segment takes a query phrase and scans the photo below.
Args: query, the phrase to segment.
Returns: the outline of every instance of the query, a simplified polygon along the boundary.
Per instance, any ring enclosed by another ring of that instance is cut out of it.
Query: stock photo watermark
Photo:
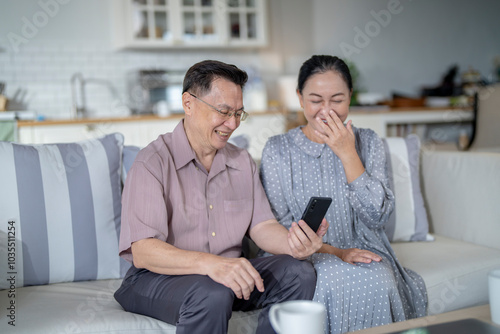
[[[430,313],[435,314],[441,313],[445,311],[447,305],[450,305],[466,291],[467,291],[467,286],[459,284],[458,278],[454,278],[453,281],[449,280],[446,280],[442,289],[438,297],[429,300],[428,308]]]
[[[373,19],[369,21],[364,25],[363,29],[356,25],[353,29],[355,33],[352,43],[341,42],[339,46],[344,56],[348,58],[354,54],[358,54],[365,48],[369,46],[373,39],[380,35],[381,31],[390,24],[394,16],[400,14],[404,8],[400,0],[389,0],[387,4],[387,8],[378,11],[372,10],[369,12]]]
[[[17,269],[16,262],[16,222],[13,220],[9,220],[7,223],[7,271],[6,269],[7,275],[7,296],[8,300],[7,313],[7,321],[10,326],[15,327],[16,325],[16,292]]]
[[[22,25],[21,26],[20,33],[10,32],[7,34],[7,38],[14,52],[19,53],[21,45],[26,44],[37,36],[41,29],[43,29],[49,23],[50,19],[55,17],[59,12],[62,5],[68,4],[71,0],[42,0],[38,1],[39,10],[29,17],[25,16],[21,18]]]

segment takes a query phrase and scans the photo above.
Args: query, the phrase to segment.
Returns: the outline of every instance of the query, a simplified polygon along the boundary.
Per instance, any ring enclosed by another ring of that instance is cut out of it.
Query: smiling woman
[[[330,197],[333,201],[325,217],[330,224],[322,248],[310,258],[317,272],[317,282],[314,300],[325,304],[328,316],[325,333],[342,333],[385,324],[425,315],[427,299],[423,280],[417,273],[401,267],[396,258],[383,229],[394,207],[394,196],[389,186],[383,142],[372,130],[354,128],[349,120],[344,126],[349,110],[352,82],[347,65],[340,58],[329,56],[313,56],[303,64],[299,73],[297,93],[307,121],[307,125],[295,128],[285,134],[271,137],[264,148],[261,165],[262,182],[276,217],[281,224],[287,227],[300,218],[311,196]]]

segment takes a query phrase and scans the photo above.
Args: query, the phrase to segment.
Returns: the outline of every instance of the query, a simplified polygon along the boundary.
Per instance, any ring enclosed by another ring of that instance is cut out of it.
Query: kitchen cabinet
[[[152,49],[156,48],[223,47],[258,47],[267,45],[267,0],[113,0],[114,33],[117,46],[125,48]]]

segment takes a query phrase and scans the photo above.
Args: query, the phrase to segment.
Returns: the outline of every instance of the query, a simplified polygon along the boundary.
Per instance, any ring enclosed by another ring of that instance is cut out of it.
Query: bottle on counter
[[[7,106],[8,100],[6,96],[4,94],[3,96],[4,87],[5,89],[5,84],[1,82],[0,83],[0,111],[5,111],[7,110]]]
[[[260,76],[254,69],[253,71],[249,71],[249,80],[245,86],[243,94],[244,103],[245,111],[250,112],[262,112],[267,111],[268,107],[268,101],[267,92],[265,84]]]

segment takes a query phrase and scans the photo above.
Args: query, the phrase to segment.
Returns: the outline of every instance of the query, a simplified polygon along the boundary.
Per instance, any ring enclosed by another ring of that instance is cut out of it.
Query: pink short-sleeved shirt
[[[188,141],[182,120],[172,132],[162,135],[139,152],[127,176],[122,198],[121,232],[119,250],[122,257],[132,263],[131,244],[136,241],[147,238],[157,238],[181,249],[205,252],[227,257],[239,257],[241,253],[242,240],[245,234],[258,223],[274,218],[260,180],[257,168],[247,151],[228,144],[216,153],[209,174],[198,160]]]

